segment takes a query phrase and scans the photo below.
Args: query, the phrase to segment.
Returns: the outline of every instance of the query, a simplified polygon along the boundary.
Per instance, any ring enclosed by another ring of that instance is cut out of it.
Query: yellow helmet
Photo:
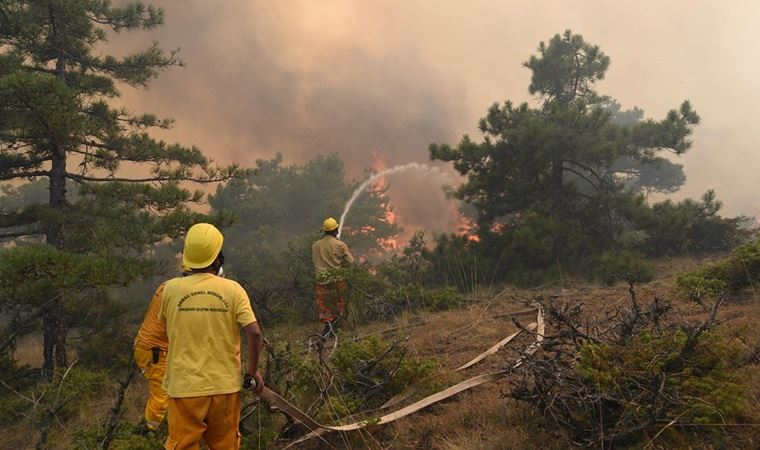
[[[322,228],[323,231],[328,232],[336,230],[339,226],[338,222],[333,218],[331,217],[326,219],[323,223]]]
[[[189,229],[185,239],[183,254],[182,264],[185,268],[192,269],[202,269],[211,265],[220,253],[223,243],[223,238],[222,234],[217,228],[210,224],[206,223],[199,223],[194,225]]]

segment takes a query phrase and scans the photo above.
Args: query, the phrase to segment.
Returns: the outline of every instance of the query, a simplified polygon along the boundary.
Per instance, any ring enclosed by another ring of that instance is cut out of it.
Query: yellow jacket
[[[317,284],[328,284],[342,279],[340,273],[340,269],[346,267],[350,267],[354,260],[354,257],[346,244],[335,237],[326,233],[322,238],[315,242],[312,247],[312,258],[315,270]]]
[[[163,351],[168,351],[168,339],[166,331],[166,325],[158,320],[158,315],[161,309],[162,299],[164,284],[161,284],[156,290],[145,314],[143,322],[136,336],[134,343],[134,348],[145,350],[149,350],[154,347],[158,347]]]

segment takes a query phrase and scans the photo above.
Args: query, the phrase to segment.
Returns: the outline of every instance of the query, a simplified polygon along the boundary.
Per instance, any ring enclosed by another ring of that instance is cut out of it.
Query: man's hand
[[[251,386],[256,394],[260,394],[264,387],[264,382],[258,370],[258,363],[260,355],[263,336],[257,322],[253,322],[244,328],[247,336],[248,350],[248,365],[245,379],[250,378],[255,382],[255,386]]]
[[[264,387],[264,382],[262,376],[257,370],[253,375],[247,373],[244,378],[243,386],[245,389],[249,389],[253,388],[254,392],[258,395],[261,393]]]

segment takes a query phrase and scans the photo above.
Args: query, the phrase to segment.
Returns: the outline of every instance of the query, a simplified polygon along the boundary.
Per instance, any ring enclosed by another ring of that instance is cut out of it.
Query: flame
[[[386,193],[390,185],[388,179],[384,176],[379,178],[366,189],[380,199],[380,205],[383,216],[378,220],[388,224],[403,224],[404,220],[390,204]],[[466,239],[471,242],[480,242],[480,238],[477,233],[477,227],[474,221],[460,212],[456,204],[451,202],[451,217],[455,219],[448,224],[455,224],[455,234]],[[401,242],[402,236],[395,236],[388,238],[381,238],[377,239],[378,250],[371,252],[378,256],[389,253],[398,253],[405,244]],[[388,168],[381,152],[372,151],[371,168],[374,173],[380,173]],[[371,233],[375,231],[375,227],[366,225],[353,230],[354,232],[365,233]]]
[[[459,217],[455,233],[457,236],[464,237],[468,240],[474,242],[479,242],[480,238],[476,232],[476,224],[471,218],[464,215],[457,211]]]
[[[382,177],[377,180],[369,187],[369,191],[377,195],[381,200],[381,205],[384,215],[380,220],[389,224],[396,224],[398,219],[398,214],[390,204],[386,192],[389,186],[389,183],[386,177]],[[389,238],[382,238],[378,239],[378,244],[383,252],[395,252],[401,247],[397,237],[391,237]],[[373,151],[372,154],[372,162],[371,167],[376,174],[386,170],[387,166],[382,155]],[[372,229],[367,231],[374,231],[374,227],[364,227]]]

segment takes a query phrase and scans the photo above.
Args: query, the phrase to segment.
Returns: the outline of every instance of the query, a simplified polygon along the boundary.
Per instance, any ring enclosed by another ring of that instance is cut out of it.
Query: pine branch
[[[570,160],[565,160],[562,162],[566,162],[572,165],[579,167],[584,170],[588,172],[601,182],[605,181],[604,180],[595,170],[590,167],[576,161]]]
[[[49,171],[30,171],[28,172],[19,172],[7,174],[0,175],[0,180],[8,180],[20,178],[32,178],[44,176],[49,176]]]
[[[563,170],[570,172],[580,177],[595,189],[600,189],[599,186],[598,186],[587,177],[581,173],[569,167],[565,166],[564,165]]]
[[[156,182],[179,181],[188,181],[198,183],[210,183],[221,182],[229,180],[230,176],[226,175],[222,175],[215,177],[204,178],[177,176],[159,176],[144,178],[136,178],[104,177],[94,177],[69,173],[65,176],[77,182],[114,182],[135,183]]]
[[[44,313],[49,305],[61,298],[62,294],[58,294],[54,298],[49,299],[19,323],[15,323],[16,327],[9,334],[0,346],[0,353],[4,352],[9,347],[15,342],[16,336],[22,332],[31,322],[41,317]],[[12,388],[11,388],[6,385],[10,390]]]

